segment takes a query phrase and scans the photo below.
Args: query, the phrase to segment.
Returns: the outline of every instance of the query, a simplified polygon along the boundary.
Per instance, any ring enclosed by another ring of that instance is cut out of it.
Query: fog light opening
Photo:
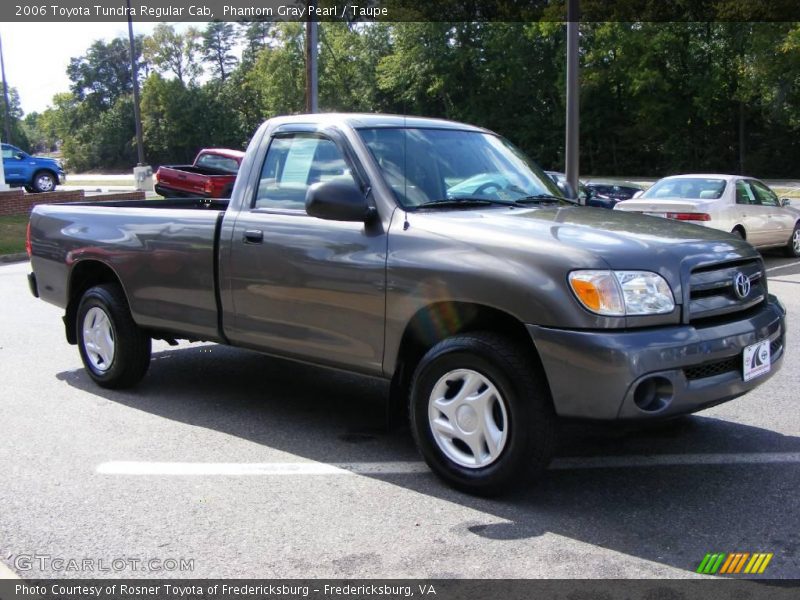
[[[634,392],[634,402],[638,408],[645,412],[658,412],[669,406],[673,398],[673,385],[669,380],[663,377],[650,377],[640,382],[637,386]]]

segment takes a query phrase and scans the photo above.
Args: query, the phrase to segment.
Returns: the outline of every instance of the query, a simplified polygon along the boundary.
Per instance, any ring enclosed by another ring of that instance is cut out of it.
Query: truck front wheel
[[[56,187],[56,179],[54,175],[47,171],[39,171],[34,174],[31,187],[34,192],[46,192],[53,191]]]
[[[547,467],[554,451],[557,425],[548,389],[543,377],[526,350],[505,337],[490,333],[465,333],[443,340],[428,351],[417,368],[412,383],[410,414],[412,432],[422,456],[435,473],[454,487],[473,494],[488,496],[502,493],[531,481]]]
[[[134,322],[123,292],[118,285],[100,285],[91,288],[85,292],[78,307],[76,327],[79,351],[84,365],[91,378],[102,387],[116,389],[130,387],[139,382],[149,367],[151,348],[151,339]]]

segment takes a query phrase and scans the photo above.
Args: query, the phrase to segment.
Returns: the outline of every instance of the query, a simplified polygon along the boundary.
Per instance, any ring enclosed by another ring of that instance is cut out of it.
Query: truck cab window
[[[309,186],[318,182],[339,179],[355,184],[350,169],[338,147],[330,139],[308,134],[276,137],[272,140],[263,165],[253,208],[304,209],[306,193]]]

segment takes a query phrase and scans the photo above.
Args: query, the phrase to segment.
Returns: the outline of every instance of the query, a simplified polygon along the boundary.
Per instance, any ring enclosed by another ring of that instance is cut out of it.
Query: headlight
[[[666,281],[657,273],[639,271],[579,270],[569,273],[569,283],[576,296],[583,306],[594,313],[611,316],[667,314],[673,311],[675,304],[672,292]]]

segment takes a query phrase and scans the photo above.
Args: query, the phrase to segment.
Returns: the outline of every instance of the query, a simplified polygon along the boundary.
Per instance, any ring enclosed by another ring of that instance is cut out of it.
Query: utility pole
[[[318,48],[318,22],[312,17],[313,11],[311,10],[315,5],[315,0],[308,0],[307,5],[309,9],[307,15],[305,43],[306,67],[306,113],[318,113],[318,66],[317,62]]]
[[[138,75],[138,71],[136,62],[135,43],[132,24],[132,14],[130,0],[126,0],[127,8],[129,41],[130,47],[130,53],[131,71],[133,87],[134,111],[137,143],[138,159],[138,166],[145,166],[144,158],[143,141],[139,100]]]
[[[4,104],[5,108],[4,113],[4,127],[6,142],[9,143],[13,143],[11,134],[10,123],[11,116],[10,113],[10,108],[8,88],[7,83],[4,66],[4,60],[2,46],[2,40],[0,37],[0,71],[2,71],[2,83],[4,98]]]
[[[568,0],[567,11],[567,67],[566,90],[566,129],[565,152],[565,173],[566,179],[571,188],[578,194],[579,166],[579,20],[579,0]]]
[[[131,73],[132,79],[134,111],[137,146],[138,162],[133,171],[136,190],[153,190],[153,185],[152,168],[145,164],[139,93],[138,72],[132,22],[132,14],[130,0],[126,0],[130,51]]]

